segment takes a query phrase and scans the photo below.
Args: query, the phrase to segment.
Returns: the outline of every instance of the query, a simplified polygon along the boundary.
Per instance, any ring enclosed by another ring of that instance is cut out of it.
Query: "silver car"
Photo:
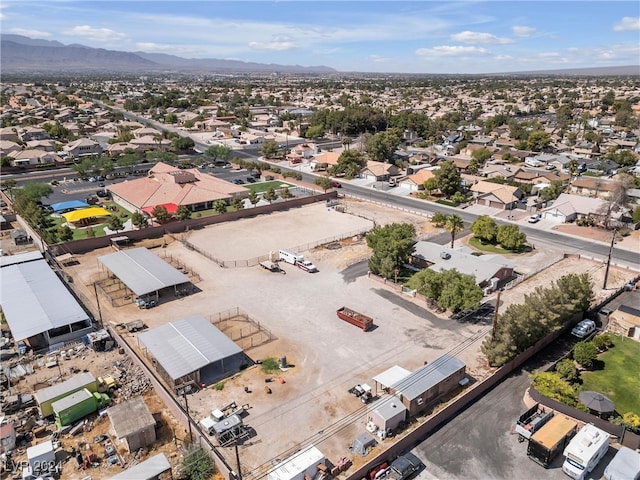
[[[584,338],[586,337],[596,330],[596,325],[594,321],[590,320],[582,320],[572,329],[571,334],[579,338]]]

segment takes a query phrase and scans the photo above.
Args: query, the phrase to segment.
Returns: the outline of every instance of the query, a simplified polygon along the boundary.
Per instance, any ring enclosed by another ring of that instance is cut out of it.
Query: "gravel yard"
[[[245,350],[253,360],[285,356],[293,367],[276,375],[267,376],[255,365],[225,381],[222,390],[207,388],[191,397],[188,403],[197,420],[230,401],[249,406],[245,421],[256,433],[239,449],[246,477],[254,478],[277,460],[312,442],[331,460],[350,454],[345,446],[364,430],[366,411],[358,400],[346,391],[356,383],[372,383],[372,377],[396,364],[412,370],[450,351],[466,363],[472,376],[479,378],[487,374],[479,348],[488,327],[484,325],[460,323],[435,314],[411,298],[398,295],[364,275],[350,275],[348,266],[369,254],[365,240],[351,234],[378,224],[409,221],[414,224],[420,238],[424,239],[441,232],[433,228],[427,218],[343,198],[346,213],[329,210],[322,204],[211,227],[189,233],[189,240],[215,257],[226,259],[245,259],[267,254],[270,250],[304,244],[313,245],[329,237],[348,236],[335,251],[320,246],[302,252],[319,267],[319,272],[311,275],[289,264],[283,264],[286,275],[269,272],[259,267],[224,268],[181,243],[167,239],[166,247],[151,250],[161,257],[170,257],[198,273],[197,293],[182,298],[163,297],[158,307],[142,311],[132,304],[114,308],[101,298],[101,312],[105,321],[113,324],[142,319],[150,328],[193,315],[214,319],[218,313],[241,309],[255,322],[268,328],[274,336],[273,341]],[[503,293],[501,299],[504,305],[521,300],[527,292],[568,272],[589,272],[596,284],[601,283],[602,267],[584,260],[568,259]],[[95,296],[91,281],[100,273],[96,257],[112,251],[105,249],[78,256],[79,264],[68,268],[81,295],[95,311]],[[532,253],[512,258],[523,273],[530,273],[564,255],[561,251],[548,249],[540,245]],[[366,333],[338,319],[334,311],[343,304],[372,317],[377,328]],[[625,275],[612,269],[609,282],[610,288],[624,281]],[[221,449],[231,464],[235,463],[233,450]],[[135,346],[137,337],[132,333],[129,342]],[[265,385],[270,385],[272,394],[265,393]]]

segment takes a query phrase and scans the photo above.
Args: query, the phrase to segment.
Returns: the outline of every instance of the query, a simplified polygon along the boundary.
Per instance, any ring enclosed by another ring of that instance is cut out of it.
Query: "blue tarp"
[[[54,212],[58,213],[64,211],[68,211],[79,208],[85,208],[90,206],[89,204],[83,201],[77,200],[72,200],[70,201],[61,202],[50,205]]]

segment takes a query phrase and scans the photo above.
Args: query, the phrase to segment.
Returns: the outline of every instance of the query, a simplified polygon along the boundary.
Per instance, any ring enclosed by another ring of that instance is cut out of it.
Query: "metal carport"
[[[190,278],[145,248],[134,248],[124,250],[98,257],[98,261],[117,277],[133,292],[138,296],[144,296],[153,293],[158,297],[158,292],[164,288],[175,287],[189,282]]]

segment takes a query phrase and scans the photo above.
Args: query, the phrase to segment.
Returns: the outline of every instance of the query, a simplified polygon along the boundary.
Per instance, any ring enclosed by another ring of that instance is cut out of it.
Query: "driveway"
[[[538,357],[527,363],[477,401],[414,448],[413,452],[422,460],[426,467],[418,477],[424,479],[459,480],[514,479],[537,479],[564,480],[568,478],[561,470],[563,459],[561,453],[547,470],[527,458],[527,444],[518,442],[518,437],[513,431],[516,419],[527,408],[522,399],[530,384],[529,373],[561,357],[576,342],[566,335],[541,352]],[[609,452],[588,478],[597,479],[602,477],[604,469],[616,452],[610,447]]]

